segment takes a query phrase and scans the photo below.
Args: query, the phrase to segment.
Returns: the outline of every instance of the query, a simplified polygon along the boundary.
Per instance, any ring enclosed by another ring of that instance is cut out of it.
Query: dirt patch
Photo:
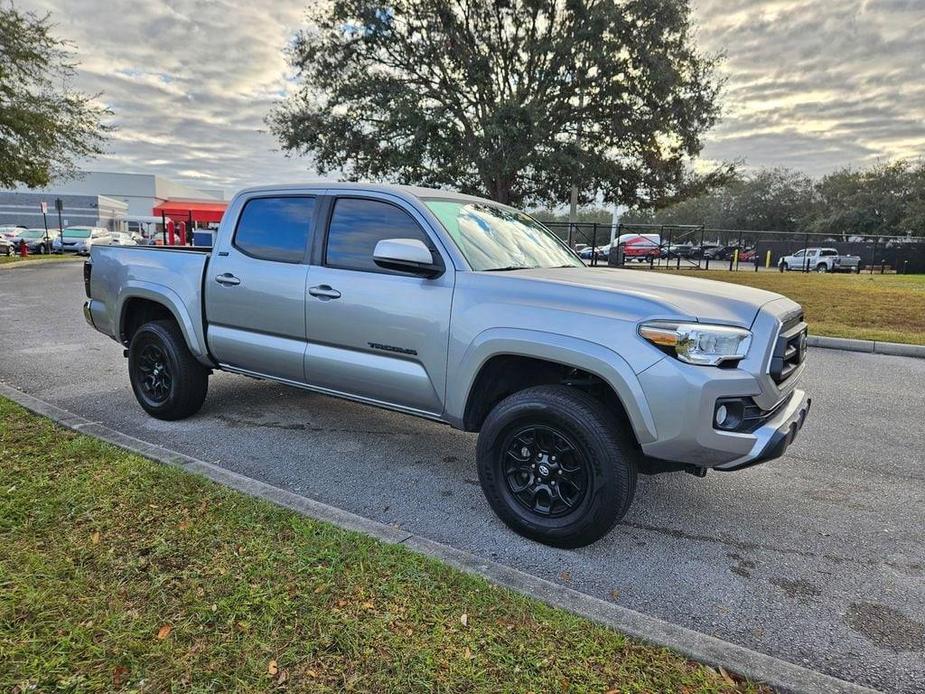
[[[925,625],[908,617],[898,610],[877,603],[865,602],[857,602],[850,605],[845,617],[848,626],[882,647],[895,651],[911,651],[922,652],[925,648]]]

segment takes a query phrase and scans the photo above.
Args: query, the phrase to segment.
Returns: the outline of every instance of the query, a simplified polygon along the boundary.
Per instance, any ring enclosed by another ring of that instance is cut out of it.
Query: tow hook
[[[691,465],[687,465],[684,469],[684,473],[685,472],[699,478],[704,478],[707,473],[707,468],[698,466]]]

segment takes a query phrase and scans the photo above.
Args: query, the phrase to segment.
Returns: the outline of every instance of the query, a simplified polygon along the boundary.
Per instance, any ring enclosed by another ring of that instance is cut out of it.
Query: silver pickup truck
[[[589,268],[557,237],[526,214],[494,202],[443,191],[374,185],[322,184],[248,189],[236,195],[225,213],[212,250],[93,246],[85,271],[87,322],[125,346],[130,382],[138,402],[151,416],[172,421],[196,414],[205,400],[209,375],[214,369],[270,380],[436,420],[478,435],[477,464],[481,485],[495,513],[516,532],[563,548],[583,546],[603,536],[624,516],[633,498],[638,474],[683,471],[703,477],[707,469],[734,471],[781,456],[802,426],[811,402],[798,387],[806,353],[806,328],[800,306],[779,295],[751,288],[654,272]]]

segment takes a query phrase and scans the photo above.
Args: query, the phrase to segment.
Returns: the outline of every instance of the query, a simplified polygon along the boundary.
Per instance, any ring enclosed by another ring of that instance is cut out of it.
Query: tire
[[[790,269],[788,263],[784,262],[780,264],[781,272],[786,272]]]
[[[171,320],[159,320],[144,324],[133,335],[129,349],[128,360],[130,382],[136,398],[143,409],[154,418],[171,421],[186,418],[199,411],[207,395],[209,370],[198,362],[189,350],[177,324]]]
[[[629,426],[609,414],[601,402],[584,392],[568,386],[550,385],[531,387],[513,394],[496,405],[485,420],[478,438],[477,461],[481,487],[492,509],[505,524],[519,534],[551,546],[573,548],[588,545],[606,535],[625,514],[634,496],[640,454]]]
[[[824,263],[819,263],[816,267],[815,269],[817,273],[826,273],[828,272],[828,268],[826,264]]]

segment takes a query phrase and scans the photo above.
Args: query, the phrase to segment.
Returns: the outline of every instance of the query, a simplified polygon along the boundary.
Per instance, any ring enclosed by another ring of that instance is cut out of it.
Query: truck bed
[[[211,250],[179,247],[97,245],[90,249],[90,294],[93,298],[88,309],[95,328],[122,343],[120,324],[124,309],[129,301],[143,301],[148,299],[165,303],[178,321],[192,351],[199,359],[208,359],[203,326],[203,283]]]

